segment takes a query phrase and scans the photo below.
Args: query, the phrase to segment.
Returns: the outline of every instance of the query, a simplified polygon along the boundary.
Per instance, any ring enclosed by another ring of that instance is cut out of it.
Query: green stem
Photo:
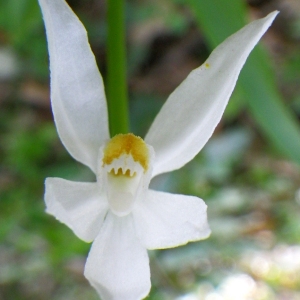
[[[108,102],[109,124],[111,137],[119,133],[128,133],[129,129],[128,112],[127,87],[126,76],[126,53],[125,30],[125,15],[124,11],[125,9],[124,0],[108,0],[107,3],[108,7],[107,12],[108,35],[107,40],[107,84],[106,86],[107,90]]]

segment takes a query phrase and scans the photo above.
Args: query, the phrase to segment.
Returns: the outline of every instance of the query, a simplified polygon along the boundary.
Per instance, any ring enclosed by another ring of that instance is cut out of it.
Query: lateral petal
[[[180,168],[192,159],[199,152],[209,139],[220,120],[236,83],[239,73],[252,49],[271,24],[278,12],[272,12],[267,17],[255,21],[249,24],[228,38],[213,51],[210,56],[204,64],[190,73],[183,83],[172,93],[157,116],[145,138],[145,142],[153,146],[156,154],[156,158],[153,172],[153,176]]]
[[[207,222],[206,205],[202,199],[192,196],[188,196],[155,191],[149,190],[145,199],[136,203],[133,213],[136,228],[138,236],[147,249],[160,249],[173,247],[185,244],[191,241],[195,241],[207,238],[210,234],[210,230]]]
[[[147,251],[136,237],[135,231],[131,215],[124,217],[118,217],[109,212],[100,233],[94,241],[87,260],[85,270],[85,276],[90,282],[92,286],[96,289],[103,300],[119,300],[123,299],[130,300],[135,300],[144,298],[149,292],[151,286],[150,279],[149,261]]]
[[[46,188],[45,197],[46,207],[46,212],[54,216],[60,221],[65,224],[81,239],[87,242],[92,242],[100,231],[105,216],[108,210],[108,204],[106,198],[100,194],[98,183],[74,182],[58,178],[47,178],[45,184]]]
[[[88,42],[85,28],[64,0],[39,0],[42,11],[46,29],[50,59],[51,83],[51,100],[54,117],[57,129],[62,142],[71,155],[77,160],[88,166],[95,172],[96,170],[96,161],[99,148],[109,137],[107,109],[106,105],[106,101],[102,79],[97,67],[95,59]]]

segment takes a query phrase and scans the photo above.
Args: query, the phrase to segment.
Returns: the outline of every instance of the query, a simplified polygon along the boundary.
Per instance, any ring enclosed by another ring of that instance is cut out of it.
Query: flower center
[[[119,216],[127,215],[131,210],[142,186],[141,182],[144,174],[149,169],[149,151],[147,146],[141,138],[131,134],[119,134],[112,138],[108,143],[104,149],[104,155],[102,161],[103,165],[102,166],[105,170],[107,175],[106,178],[107,195],[109,204],[112,211]]]
[[[133,134],[129,133],[130,134],[119,134],[115,136],[109,141],[104,150],[103,165],[112,165],[113,161],[121,157],[122,154],[131,155],[134,161],[140,164],[143,168],[145,173],[149,166],[149,152],[146,144],[142,138],[138,137]]]

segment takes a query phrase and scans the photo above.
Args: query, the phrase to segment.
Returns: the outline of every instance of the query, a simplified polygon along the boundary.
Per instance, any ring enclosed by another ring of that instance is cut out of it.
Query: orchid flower
[[[145,297],[151,288],[149,264],[147,249],[159,249],[179,246],[191,241],[196,241],[209,237],[210,231],[207,221],[206,206],[203,200],[194,196],[178,195],[148,189],[151,178],[160,174],[178,169],[194,158],[211,136],[223,113],[236,82],[239,73],[248,55],[275,18],[277,12],[273,12],[263,19],[254,21],[227,39],[215,49],[204,64],[190,73],[186,80],[172,93],[152,124],[144,140],[132,134],[120,134],[111,138],[109,134],[106,101],[102,79],[87,40],[86,32],[82,24],[64,0],[39,0],[45,23],[50,55],[51,85],[51,101],[56,126],[61,140],[68,151],[75,159],[89,167],[96,175],[96,183],[74,182],[58,178],[47,178],[45,198],[47,212],[69,227],[81,239],[87,242],[93,242],[86,264],[84,274],[103,299],[124,300],[136,300]]]

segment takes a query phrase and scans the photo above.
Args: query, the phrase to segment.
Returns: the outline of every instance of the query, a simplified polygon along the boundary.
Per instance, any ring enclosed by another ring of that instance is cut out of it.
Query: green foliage
[[[46,56],[47,58],[47,52],[40,10],[38,5],[38,1],[34,0],[23,0],[21,1],[15,0],[9,1],[0,1],[0,26],[1,30],[4,35],[4,42],[14,47],[14,48],[22,57],[22,65],[24,73],[29,73],[31,72],[39,76],[43,76],[45,79],[48,70]]]

